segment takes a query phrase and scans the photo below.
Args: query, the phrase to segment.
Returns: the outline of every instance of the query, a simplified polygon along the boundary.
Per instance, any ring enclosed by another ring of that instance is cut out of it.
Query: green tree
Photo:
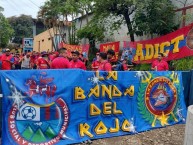
[[[139,0],[133,21],[133,27],[136,34],[141,36],[143,35],[150,34],[153,39],[153,37],[154,34],[159,35],[164,35],[173,31],[177,29],[178,25],[177,26],[174,22],[175,11],[174,13],[174,7],[170,0],[158,0],[160,1],[152,0]]]
[[[14,30],[13,30],[8,22],[8,21],[4,16],[2,13],[3,9],[4,8],[0,7],[0,47],[6,47],[14,32]]]
[[[25,37],[33,37],[33,21],[31,16],[26,15],[22,15],[18,17],[15,16],[8,18],[8,20],[11,26],[14,30],[15,31],[12,42],[14,43],[21,44],[22,44],[22,39]]]
[[[101,19],[105,20],[106,26],[107,28],[109,25],[111,30],[116,30],[120,28],[121,24],[125,23],[126,24],[128,29],[128,33],[130,36],[131,41],[134,41],[134,34],[132,26],[131,18],[130,18],[136,8],[136,1],[134,0],[94,0],[94,11],[95,19],[101,20],[99,19]],[[111,22],[109,22],[107,24],[107,20]]]
[[[98,21],[93,20],[89,22],[86,26],[81,29],[77,31],[77,37],[81,39],[86,38],[89,40],[90,47],[89,54],[90,56],[89,57],[91,61],[92,61],[95,54],[97,50],[95,46],[95,42],[97,41],[101,41],[105,36],[104,37],[105,28],[99,23],[96,22]]]

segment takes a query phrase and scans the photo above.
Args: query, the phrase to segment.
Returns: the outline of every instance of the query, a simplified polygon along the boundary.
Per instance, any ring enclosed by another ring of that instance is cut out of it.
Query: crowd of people
[[[77,69],[88,70],[87,65],[87,59],[83,57],[84,56],[77,51],[73,51],[72,50],[70,58],[66,48],[62,48],[57,51],[53,52],[44,52],[40,53],[36,52],[30,52],[25,54],[21,54],[18,52],[14,53],[16,54],[11,54],[9,49],[7,48],[4,53],[0,56],[1,68],[1,70],[9,70],[30,69],[69,69],[69,68],[73,69]],[[123,57],[125,58],[118,57],[119,59],[115,56],[115,54],[114,50],[110,49],[105,53],[106,52],[97,52],[95,58],[92,63],[91,68],[94,71],[127,71],[131,69],[133,65],[132,64],[128,59],[128,57]],[[164,54],[159,54],[158,60],[152,63],[152,70],[160,71],[164,71],[168,70],[168,64],[163,59],[162,61],[163,55]]]

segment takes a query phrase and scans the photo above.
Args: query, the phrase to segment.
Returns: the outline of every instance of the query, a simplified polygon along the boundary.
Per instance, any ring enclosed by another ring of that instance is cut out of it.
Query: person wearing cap
[[[107,54],[103,52],[102,51],[99,55],[99,60],[100,64],[98,70],[99,71],[112,71],[112,67],[110,63],[108,62],[107,58]]]
[[[79,57],[80,53],[77,51],[73,51],[71,52],[72,54],[72,60],[70,62],[70,68],[76,68],[86,70],[86,68],[85,64],[81,61],[80,62]]]
[[[97,51],[95,60],[93,60],[92,65],[92,69],[93,71],[97,71],[99,67],[100,64],[99,59],[99,54],[101,53],[98,52]]]
[[[23,56],[20,61],[21,63],[21,69],[30,69],[30,53],[28,52],[25,56],[24,54],[24,58]]]
[[[10,49],[7,48],[5,51],[6,52],[2,55],[1,59],[2,63],[2,70],[11,70],[12,69],[12,65],[14,62],[14,58],[10,53]]]
[[[51,68],[54,69],[65,69],[70,68],[69,60],[67,58],[67,49],[65,48],[61,48],[58,50],[58,54],[59,54],[57,58],[56,56],[55,60],[54,58],[51,64]]]
[[[43,52],[41,57],[38,58],[37,63],[37,69],[49,69],[50,68],[50,64],[48,56],[48,53],[47,52]]]

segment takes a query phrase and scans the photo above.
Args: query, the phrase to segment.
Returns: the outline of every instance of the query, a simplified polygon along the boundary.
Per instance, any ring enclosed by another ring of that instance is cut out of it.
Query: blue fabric
[[[189,105],[193,105],[193,88],[192,90],[193,86],[193,71],[191,71],[188,73],[183,75],[184,81],[187,81],[184,83],[184,87],[186,88],[185,92],[187,92],[185,94],[186,98],[185,98],[188,105],[189,107]]]
[[[182,84],[182,76],[181,72],[113,72],[109,73],[105,72],[96,73],[79,70],[23,70],[19,71],[4,71],[0,72],[3,95],[3,126],[2,145],[17,144],[48,144],[52,142],[58,145],[77,143],[90,139],[94,139],[133,134],[144,131],[176,124],[183,123],[186,116],[186,104],[185,106]],[[97,96],[93,95],[94,92]]]
[[[184,97],[187,108],[189,105],[193,105],[193,95],[190,95],[191,92],[192,94],[192,89],[191,91],[190,86],[193,84],[191,83],[193,80],[191,82],[191,72],[189,71],[184,71],[183,73],[182,71],[182,76],[183,86],[184,92],[183,90],[184,94]]]

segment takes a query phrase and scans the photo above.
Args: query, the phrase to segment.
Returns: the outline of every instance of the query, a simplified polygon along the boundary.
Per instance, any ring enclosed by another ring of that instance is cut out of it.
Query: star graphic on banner
[[[143,74],[141,71],[137,71],[136,74],[135,78],[136,77],[140,78],[144,75]]]
[[[176,113],[180,119],[183,119],[181,120],[185,122],[185,119],[182,114],[183,113],[181,113],[183,109],[177,108],[177,109]]]
[[[168,121],[167,123],[169,116],[165,115],[164,116],[164,112],[162,112],[162,115],[158,117],[158,119],[160,122],[162,126],[168,125]]]
[[[136,128],[136,126],[134,126],[134,119],[132,118],[131,117],[130,124],[129,128],[130,132],[135,133],[137,133]]]
[[[9,79],[6,79],[6,82],[10,84],[9,85],[11,92],[12,95],[7,97],[13,100],[15,105],[17,105],[18,109],[20,109],[20,107],[23,103],[23,99],[27,96],[23,96],[17,89],[14,85],[13,86]]]
[[[90,80],[93,84],[97,84],[97,86],[99,82],[100,82],[98,77],[97,76],[96,77],[94,73],[93,76],[93,77],[87,79]]]

